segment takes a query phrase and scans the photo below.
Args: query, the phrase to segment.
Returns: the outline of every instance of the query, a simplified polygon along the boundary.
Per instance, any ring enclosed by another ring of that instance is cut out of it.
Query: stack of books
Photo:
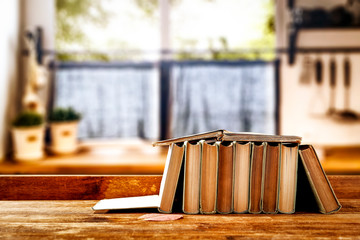
[[[332,213],[338,211],[341,207],[324,172],[314,149],[311,145],[300,145],[301,138],[296,136],[286,136],[228,132],[224,130],[218,130],[199,134],[155,142],[155,146],[169,145],[169,149],[162,180],[159,195],[102,200],[93,207],[94,210],[140,208],[156,207],[160,212],[170,213],[175,209],[181,208],[184,213],[189,214],[268,213],[294,213],[297,203],[302,212],[317,206],[321,213]]]

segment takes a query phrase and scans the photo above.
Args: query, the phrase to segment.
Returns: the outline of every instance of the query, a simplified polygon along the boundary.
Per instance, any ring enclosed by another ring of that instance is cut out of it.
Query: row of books
[[[322,213],[329,213],[338,211],[341,207],[321,166],[313,147],[309,145],[300,145],[301,138],[294,136],[264,135],[243,133],[233,133],[222,130],[215,131],[156,142],[154,145],[169,145],[169,149],[162,180],[159,195],[117,199],[103,200],[93,207],[94,210],[155,207],[161,212],[170,213],[181,206],[182,211],[187,214],[242,213],[294,213],[296,201],[301,206],[312,205],[316,204]],[[297,161],[299,156],[302,161]]]
[[[274,213],[278,212],[287,213],[293,213],[295,209],[297,157],[298,144],[294,143],[285,144],[261,142],[209,142],[203,140],[195,142],[175,143],[170,146],[168,156],[169,160],[165,175],[162,192],[167,196],[162,197],[159,210],[163,212],[171,212],[172,204],[177,188],[183,189],[182,209],[184,213],[193,214],[201,213],[205,214],[218,213],[243,213],[247,212],[254,213]],[[180,175],[182,164],[184,173]]]

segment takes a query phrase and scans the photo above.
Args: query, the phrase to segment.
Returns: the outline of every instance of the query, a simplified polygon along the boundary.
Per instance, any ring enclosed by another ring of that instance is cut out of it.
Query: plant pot
[[[77,135],[78,125],[78,121],[70,121],[72,122],[67,122],[51,123],[50,127],[51,131],[51,151],[56,154],[70,154],[76,152],[78,148]]]
[[[29,162],[41,159],[44,157],[44,127],[42,124],[41,126],[29,127],[13,127],[12,129],[13,143],[15,152],[14,156],[17,161]]]

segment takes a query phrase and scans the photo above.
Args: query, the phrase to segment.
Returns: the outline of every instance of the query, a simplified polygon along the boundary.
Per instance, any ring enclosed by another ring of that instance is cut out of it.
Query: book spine
[[[202,153],[201,172],[200,199],[200,214],[216,214],[217,194],[218,172],[219,152],[219,148],[220,142],[208,143],[204,140],[203,145]]]
[[[183,200],[183,212],[187,214],[199,214],[200,204],[200,170],[202,154],[202,147],[203,141],[200,141],[194,144],[187,142],[187,147],[185,156],[184,173],[184,177]]]
[[[249,210],[249,196],[250,174],[250,168],[252,149],[253,143],[251,142],[239,143],[241,142],[234,142],[234,180],[233,209],[234,213],[247,213]]]
[[[249,212],[252,213],[261,213],[262,211],[262,203],[264,175],[263,172],[266,147],[267,144],[263,142],[264,143],[254,143],[254,146],[252,152],[252,158],[250,170],[250,191]]]
[[[299,144],[291,143],[281,143],[280,157],[279,180],[279,189],[278,200],[279,198],[278,207],[278,212],[286,214],[291,214],[295,212],[296,198],[297,187],[298,157],[298,148]],[[289,197],[294,199],[293,200],[291,209],[283,209],[280,204],[282,200],[288,198],[285,196],[286,191],[292,191],[293,195]],[[286,174],[293,178],[294,186],[288,186],[284,188],[285,184],[289,182],[289,179],[286,179],[285,176]],[[290,154],[283,151],[287,148],[295,151],[290,159],[289,156],[284,154]],[[290,175],[291,168],[294,168],[294,174]]]
[[[267,145],[265,157],[264,178],[263,201],[263,212],[269,214],[274,214],[278,212],[278,195],[279,189],[280,157],[280,147],[279,143],[268,143]]]
[[[223,214],[227,214],[233,212],[233,175],[232,177],[233,171],[233,142],[221,142],[219,149],[219,170],[218,183],[217,206],[217,212]]]
[[[264,147],[263,148],[262,165],[261,183],[261,192],[260,211],[263,212],[263,203],[264,189],[265,173],[264,169],[265,169],[266,152],[267,150],[268,144],[269,143],[265,142],[263,144]]]

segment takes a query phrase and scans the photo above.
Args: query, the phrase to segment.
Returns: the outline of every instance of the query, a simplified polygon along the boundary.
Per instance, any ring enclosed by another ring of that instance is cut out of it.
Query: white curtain
[[[170,87],[169,92],[170,96],[168,114],[170,120],[165,125],[169,126],[170,136],[175,137],[218,129],[224,129],[239,132],[255,132],[272,134],[276,133],[276,93],[275,62],[230,62],[222,62],[175,62],[169,66],[170,74],[169,83]],[[158,139],[161,126],[159,119],[159,76],[157,67],[140,68],[136,67],[89,67],[85,65],[81,67],[61,67],[56,70],[55,93],[54,105],[64,107],[71,106],[83,114],[83,118],[80,124],[79,134],[80,138],[114,138],[137,137],[152,139]]]
[[[79,130],[79,138],[116,138],[139,137],[149,139],[158,139],[159,135],[159,117],[158,108],[159,102],[158,95],[158,70],[154,67],[147,68],[125,67],[78,67],[71,67],[57,68],[55,74],[55,90],[54,107],[72,107],[83,114],[83,118],[80,123]]]
[[[276,133],[276,98],[275,63],[257,62],[243,62],[227,64],[223,62],[220,64],[174,64],[171,71],[171,129],[172,137],[176,137],[191,134],[218,129],[224,129],[232,131],[241,132],[246,131],[272,134]]]

